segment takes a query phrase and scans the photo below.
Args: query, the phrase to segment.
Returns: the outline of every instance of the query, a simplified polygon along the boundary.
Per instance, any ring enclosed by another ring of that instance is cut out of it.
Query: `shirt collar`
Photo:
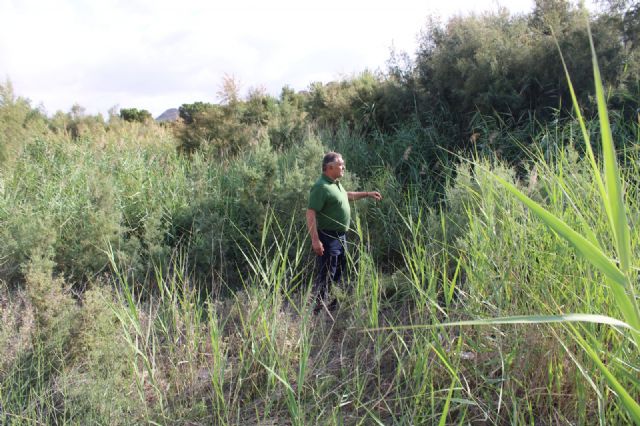
[[[339,186],[339,180],[333,180],[325,174],[323,172],[322,176],[322,180],[323,179],[327,182],[331,184],[338,184]]]

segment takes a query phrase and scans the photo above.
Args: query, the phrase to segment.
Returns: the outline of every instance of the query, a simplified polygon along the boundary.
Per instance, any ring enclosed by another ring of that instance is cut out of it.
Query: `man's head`
[[[345,164],[340,153],[334,152],[330,152],[324,155],[322,166],[322,170],[325,175],[333,180],[341,178],[344,174]]]

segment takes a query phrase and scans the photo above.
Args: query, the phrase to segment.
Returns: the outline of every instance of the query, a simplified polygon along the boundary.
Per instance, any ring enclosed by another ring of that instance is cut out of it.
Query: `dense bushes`
[[[296,227],[304,229],[304,211],[310,186],[320,173],[320,161],[327,148],[313,135],[287,150],[276,150],[264,134],[255,147],[232,160],[212,162],[207,156],[199,153],[187,159],[176,152],[174,143],[168,138],[147,146],[144,142],[122,147],[119,136],[103,145],[93,140],[77,140],[39,139],[27,144],[13,166],[2,175],[3,196],[0,200],[0,237],[4,243],[0,247],[0,279],[14,284],[24,280],[23,268],[36,253],[55,263],[54,271],[79,287],[112,268],[108,257],[112,255],[126,276],[141,279],[153,276],[155,268],[165,268],[178,250],[186,254],[199,279],[224,276],[230,285],[237,282],[244,268],[243,246],[259,243],[265,217],[273,213],[284,225],[292,221]],[[358,189],[358,178],[352,172],[344,182],[349,188]],[[159,134],[150,134],[151,140]]]
[[[237,93],[227,94],[225,98],[230,101],[219,105],[203,102],[182,105],[179,109],[180,121],[175,133],[180,141],[179,149],[185,153],[204,152],[208,156],[225,159],[235,156],[257,144],[266,132],[273,147],[277,149],[287,149],[302,141],[308,126],[300,95],[285,86],[278,100],[260,90],[252,90],[246,100],[239,99]]]
[[[570,111],[571,105],[564,74],[555,43],[555,37],[567,63],[576,92],[586,101],[593,92],[590,51],[584,11],[563,0],[544,0],[536,3],[536,7],[531,15],[512,16],[505,10],[497,13],[453,18],[444,27],[434,23],[426,29],[416,61],[421,83],[430,98],[440,99],[457,115],[461,125],[467,125],[469,115],[478,111],[483,114],[507,113],[517,119],[528,120],[531,114],[543,119],[552,118],[554,110],[559,108]],[[623,80],[637,81],[640,71],[636,60],[637,46],[623,37],[624,29],[615,23],[621,19],[620,13],[610,11],[591,18],[590,23],[603,77],[606,84],[616,88]]]
[[[285,86],[278,99],[255,88],[242,100],[236,82],[227,76],[220,94],[221,104],[198,102],[181,106],[179,123],[165,127],[150,123],[144,110],[124,109],[108,118],[87,116],[79,105],[48,118],[14,95],[9,83],[2,87],[0,161],[14,160],[17,164],[1,177],[4,194],[1,213],[3,245],[0,249],[0,273],[7,280],[21,279],[20,268],[36,249],[56,262],[56,271],[72,279],[87,280],[108,268],[106,251],[111,250],[127,273],[144,276],[153,273],[153,264],[166,264],[173,251],[184,244],[196,270],[205,277],[234,274],[242,258],[236,245],[239,240],[257,241],[262,221],[269,212],[288,215],[300,226],[308,187],[319,172],[317,164],[324,150],[334,149],[344,153],[352,179],[351,188],[379,189],[386,199],[377,206],[363,205],[361,212],[381,218],[370,225],[375,237],[384,233],[383,217],[397,222],[395,207],[409,195],[431,205],[446,199],[447,185],[455,176],[457,153],[466,152],[519,165],[519,177],[527,176],[526,151],[552,155],[558,143],[570,143],[578,132],[565,115],[566,86],[550,28],[563,50],[577,91],[585,98],[590,93],[589,52],[582,11],[565,1],[538,1],[533,13],[514,17],[505,12],[452,18],[445,26],[433,23],[426,28],[414,62],[404,54],[393,54],[387,73],[368,71],[341,81],[311,84],[309,91],[297,93]],[[634,140],[637,130],[624,124],[630,118],[636,120],[638,77],[637,41],[632,30],[638,8],[622,2],[620,8],[610,7],[590,20],[604,75],[611,87],[617,125]],[[382,238],[374,245],[389,262],[401,249]],[[548,126],[562,133],[550,139]]]
[[[22,268],[36,252],[55,263],[54,271],[79,284],[104,271],[108,264],[106,250],[111,246],[124,256],[124,260],[140,273],[146,273],[152,266],[147,263],[162,249],[165,236],[162,232],[163,207],[180,200],[158,197],[152,192],[173,184],[172,179],[153,181],[148,177],[161,177],[160,173],[169,172],[180,165],[168,164],[169,157],[177,160],[174,147],[170,139],[155,139],[163,134],[146,129],[149,140],[145,141],[139,128],[125,126],[104,134],[98,133],[94,139],[69,140],[52,135],[48,138],[39,138],[30,143],[25,142],[22,152],[0,176],[2,196],[0,200],[0,235],[3,243],[0,247],[0,278],[12,284],[23,279]],[[138,137],[138,145],[123,147],[123,139]],[[147,166],[154,168],[156,174],[148,174]]]
[[[139,110],[136,108],[121,108],[119,114],[120,118],[126,121],[132,122],[134,121],[142,123],[152,120],[153,118],[150,112],[143,109]]]
[[[10,81],[6,81],[4,84],[0,84],[0,165],[18,155],[25,142],[35,137],[47,134],[47,121],[45,115],[38,110],[32,108],[28,100],[20,97],[16,97],[13,91],[13,87]]]
[[[559,327],[469,327],[462,333],[414,327],[446,320],[540,312],[597,312],[618,315],[600,275],[495,183],[496,174],[520,185],[528,194],[575,227],[589,226],[599,239],[608,224],[597,202],[588,166],[573,150],[549,150],[550,165],[538,157],[526,180],[518,182],[515,171],[487,159],[458,165],[439,208],[431,208],[420,187],[402,187],[390,168],[377,167],[364,178],[351,173],[344,186],[380,189],[383,202],[362,201],[354,205],[354,231],[350,236],[349,281],[335,293],[342,305],[332,316],[311,317],[306,294],[311,256],[302,215],[308,188],[319,172],[319,159],[327,148],[315,137],[287,151],[274,150],[266,137],[250,152],[216,167],[201,153],[185,159],[167,139],[164,145],[98,146],[82,141],[40,141],[27,145],[8,176],[0,208],[3,239],[20,227],[23,258],[4,248],[1,280],[15,284],[11,290],[0,281],[0,366],[0,399],[7,414],[45,423],[170,423],[192,421],[227,424],[248,423],[260,417],[265,399],[271,402],[265,411],[283,420],[296,416],[317,420],[333,407],[345,418],[361,419],[369,415],[360,405],[386,402],[380,418],[388,423],[422,423],[448,407],[436,397],[450,390],[452,377],[470,384],[461,390],[452,389],[452,406],[468,418],[520,423],[528,419],[554,419],[560,409],[563,417],[577,422],[595,414],[601,398],[582,377],[590,363]],[[617,348],[620,335],[598,325],[589,329],[598,340]],[[227,298],[202,297],[202,293],[218,290],[222,281],[243,286]],[[605,418],[624,423],[626,413],[607,394]],[[629,192],[637,195],[637,156],[629,155]],[[561,127],[539,136],[552,140],[571,132]],[[339,137],[343,147],[363,143],[346,132]],[[342,405],[336,391],[358,398],[359,404]],[[636,199],[630,196],[628,210],[633,223],[638,216]],[[404,326],[408,329],[369,330],[379,326]],[[637,389],[630,378],[620,375],[630,389]],[[631,235],[637,252],[638,229]],[[20,269],[6,268],[18,261]]]
[[[50,424],[107,422],[121,424],[136,422],[135,417],[140,415],[140,401],[130,396],[135,393],[135,355],[125,341],[126,332],[120,324],[112,306],[115,302],[113,289],[94,281],[90,289],[83,293],[81,305],[77,300],[78,294],[71,291],[71,286],[53,272],[54,263],[37,254],[24,267],[26,275],[25,289],[10,292],[0,281],[0,305],[4,321],[0,327],[0,351],[5,355],[0,363],[0,398],[3,403],[0,420],[5,422],[20,412],[20,418],[28,418],[34,422]]]
[[[341,145],[339,139],[345,132],[356,139],[366,140],[366,146],[344,148],[358,154],[358,161],[368,166],[355,168],[363,176],[369,166],[391,168],[402,183],[409,185],[441,180],[442,170],[451,165],[450,153],[472,153],[480,145],[514,165],[525,158],[529,140],[549,123],[569,118],[572,108],[558,47],[563,52],[575,89],[588,116],[595,114],[586,10],[563,0],[539,0],[530,14],[512,15],[505,10],[485,14],[454,17],[443,25],[434,20],[429,22],[420,36],[420,46],[413,61],[407,54],[393,52],[386,72],[370,71],[329,83],[312,83],[307,91],[296,93],[285,87],[279,100],[254,89],[245,100],[239,97],[236,84],[228,80],[221,105],[198,102],[181,106],[182,125],[177,133],[185,152],[204,151],[218,158],[234,156],[255,145],[265,132],[275,149],[288,148],[300,142],[309,128],[321,129],[326,145]],[[605,84],[610,88],[611,106],[626,118],[634,120],[640,96],[640,67],[637,38],[633,33],[638,7],[623,1],[606,3],[601,10],[588,18]],[[519,145],[496,137],[512,130],[522,134]],[[408,149],[415,164],[408,165],[404,157]]]

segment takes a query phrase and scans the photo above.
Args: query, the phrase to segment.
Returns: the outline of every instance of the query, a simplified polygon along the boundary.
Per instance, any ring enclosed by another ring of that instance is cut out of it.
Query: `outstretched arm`
[[[312,247],[317,256],[322,256],[324,252],[323,245],[319,238],[317,229],[316,218],[316,214],[315,210],[311,209],[307,209],[306,215],[306,219],[308,228],[312,243]]]
[[[372,198],[378,201],[382,199],[382,197],[380,193],[376,191],[372,191],[374,192],[347,192],[347,196],[350,201],[357,200],[364,198]]]

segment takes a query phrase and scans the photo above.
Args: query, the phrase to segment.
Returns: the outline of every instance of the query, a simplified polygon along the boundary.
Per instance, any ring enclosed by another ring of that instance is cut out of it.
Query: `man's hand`
[[[370,198],[374,198],[376,201],[380,201],[382,199],[382,195],[378,192],[376,191],[372,191],[374,192],[369,192],[367,193]]]
[[[349,201],[353,201],[358,200],[365,198],[372,198],[376,200],[376,201],[380,201],[382,199],[382,195],[377,191],[367,192],[359,191],[357,192],[347,192],[347,194]]]
[[[324,248],[322,242],[318,239],[313,241],[312,242],[312,246],[313,250],[318,256],[322,256],[324,252]]]

